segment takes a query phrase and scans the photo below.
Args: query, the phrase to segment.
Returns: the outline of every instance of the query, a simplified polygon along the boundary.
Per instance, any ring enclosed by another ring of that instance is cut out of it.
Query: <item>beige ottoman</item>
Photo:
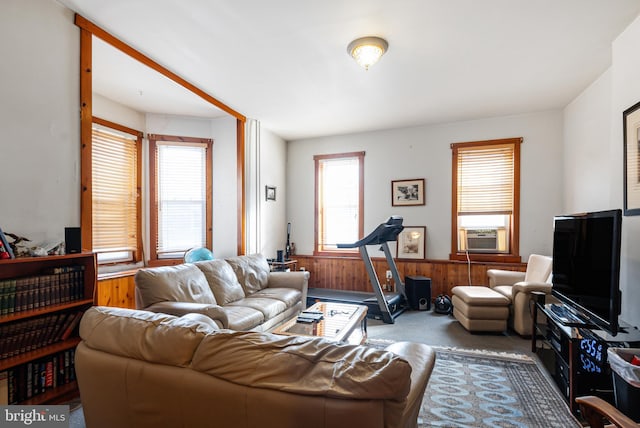
[[[479,286],[456,286],[452,290],[453,315],[469,332],[501,332],[507,329],[507,322],[509,315],[509,299],[503,295],[487,287]]]

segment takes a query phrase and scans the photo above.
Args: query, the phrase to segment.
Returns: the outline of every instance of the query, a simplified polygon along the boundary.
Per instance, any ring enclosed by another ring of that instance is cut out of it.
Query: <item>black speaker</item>
[[[65,251],[67,254],[80,253],[81,251],[81,227],[65,227]]]
[[[405,290],[410,308],[413,310],[431,310],[431,280],[432,279],[420,276],[407,276],[405,279]]]

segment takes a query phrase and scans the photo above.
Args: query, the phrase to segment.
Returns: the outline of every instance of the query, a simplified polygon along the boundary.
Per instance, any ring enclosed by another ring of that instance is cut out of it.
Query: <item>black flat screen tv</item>
[[[613,335],[617,334],[619,330],[620,299],[619,278],[622,215],[621,210],[603,211],[566,215],[554,217],[553,250],[553,282],[552,295],[558,299],[573,313],[588,324],[607,331]]]

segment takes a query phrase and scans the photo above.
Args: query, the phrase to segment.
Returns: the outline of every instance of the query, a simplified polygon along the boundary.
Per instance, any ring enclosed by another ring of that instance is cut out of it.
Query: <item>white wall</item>
[[[119,124],[141,132],[144,132],[146,128],[146,118],[145,114],[128,107],[93,92],[92,97],[92,112],[93,116]]]
[[[637,53],[640,48],[640,19],[636,19],[613,43],[612,67],[567,106],[564,112],[565,132],[565,158],[564,162],[565,176],[565,192],[564,207],[567,212],[579,212],[623,208],[623,111],[640,100],[640,82],[637,77],[640,61]],[[623,216],[620,285],[622,296],[621,319],[633,325],[640,326],[640,239],[640,217],[634,216]]]
[[[0,146],[0,160],[2,167],[0,190],[0,229],[31,238],[34,242],[64,240],[64,226],[80,226],[79,59],[79,30],[73,23],[73,13],[52,0],[3,0],[0,21],[0,126],[3,136]]]
[[[607,70],[588,88],[565,108],[564,113],[564,193],[564,213],[568,213],[605,210],[612,208],[610,191],[613,172],[610,167],[611,154],[609,148],[608,142],[610,138],[611,90],[611,71]]]
[[[277,250],[285,250],[287,225],[286,214],[286,202],[288,198],[286,175],[287,144],[284,140],[266,129],[261,127],[259,156],[260,162],[260,176],[258,188],[259,200],[261,205],[260,214],[260,252],[270,258],[275,258]],[[265,201],[265,189],[267,185],[276,187],[276,200]]]
[[[552,218],[562,209],[562,111],[548,111],[532,114],[493,118],[471,121],[293,141],[288,144],[287,177],[287,212],[293,228],[292,238],[300,254],[312,254],[314,238],[314,155],[358,151],[365,151],[365,234],[394,214],[404,216],[404,226],[427,226],[427,246],[426,257],[432,259],[447,259],[450,251],[451,197],[451,143],[523,136],[521,175],[521,228],[520,253],[525,262],[530,253],[552,254]],[[426,178],[426,205],[417,207],[391,207],[391,180]]]
[[[238,225],[237,166],[236,119],[232,117],[217,118],[211,121],[211,136],[214,140],[213,151],[213,182],[212,186],[213,198],[213,220],[212,243],[214,255],[221,258],[237,255],[237,247],[238,243],[237,232]]]
[[[629,107],[640,101],[640,80],[637,73],[640,68],[640,58],[637,54],[640,50],[640,18],[637,18],[613,43],[612,69],[611,136],[609,149],[611,154],[610,170],[612,171],[610,183],[611,205],[619,207],[623,207],[623,145],[622,112]],[[621,272],[621,290],[623,295],[622,306],[622,318],[633,325],[640,326],[640,259],[640,216],[625,216],[623,220],[623,224]]]

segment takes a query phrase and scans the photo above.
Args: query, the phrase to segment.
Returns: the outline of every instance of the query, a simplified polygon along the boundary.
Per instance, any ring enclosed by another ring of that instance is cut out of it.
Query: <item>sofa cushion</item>
[[[292,307],[301,300],[302,294],[300,290],[288,288],[274,288],[268,287],[248,296],[250,298],[254,298],[261,297],[279,300],[285,303],[287,307]]]
[[[141,269],[137,271],[135,276],[136,298],[136,307],[145,308],[156,303],[166,301],[203,303],[208,304],[217,304],[215,298],[202,271],[192,264],[182,264],[180,265]]]
[[[236,276],[232,267],[224,260],[217,260],[197,262],[195,264],[204,274],[218,304],[223,306],[227,304],[241,299],[245,297],[245,293]]]
[[[233,306],[242,306],[252,308],[262,312],[265,320],[273,318],[287,309],[286,304],[280,300],[263,297],[255,297],[255,294],[245,298],[231,303],[226,307]]]
[[[267,333],[247,332],[236,332],[222,330],[206,337],[194,355],[192,368],[240,385],[271,389],[300,394],[343,398],[404,400],[409,392],[411,368],[408,362],[392,353],[364,346],[348,345],[337,346],[334,342],[317,338],[282,336]]]
[[[239,282],[243,288],[246,296],[248,296],[268,286],[268,278],[270,270],[267,260],[262,254],[254,254],[227,258],[226,260],[232,267],[236,275]]]
[[[203,316],[193,315],[179,318],[171,315],[130,309],[97,306],[89,309],[84,314],[80,324],[80,335],[88,347],[108,353],[155,363],[182,366],[186,366],[190,364],[193,354],[206,334],[216,331],[217,327]]]
[[[265,321],[264,314],[259,310],[246,306],[238,306],[232,304],[222,307],[227,316],[228,322],[227,328],[233,330],[245,331],[250,330],[259,325]]]
[[[500,285],[492,288],[492,290],[493,290],[508,298],[511,303],[513,299],[513,286],[509,285]]]

